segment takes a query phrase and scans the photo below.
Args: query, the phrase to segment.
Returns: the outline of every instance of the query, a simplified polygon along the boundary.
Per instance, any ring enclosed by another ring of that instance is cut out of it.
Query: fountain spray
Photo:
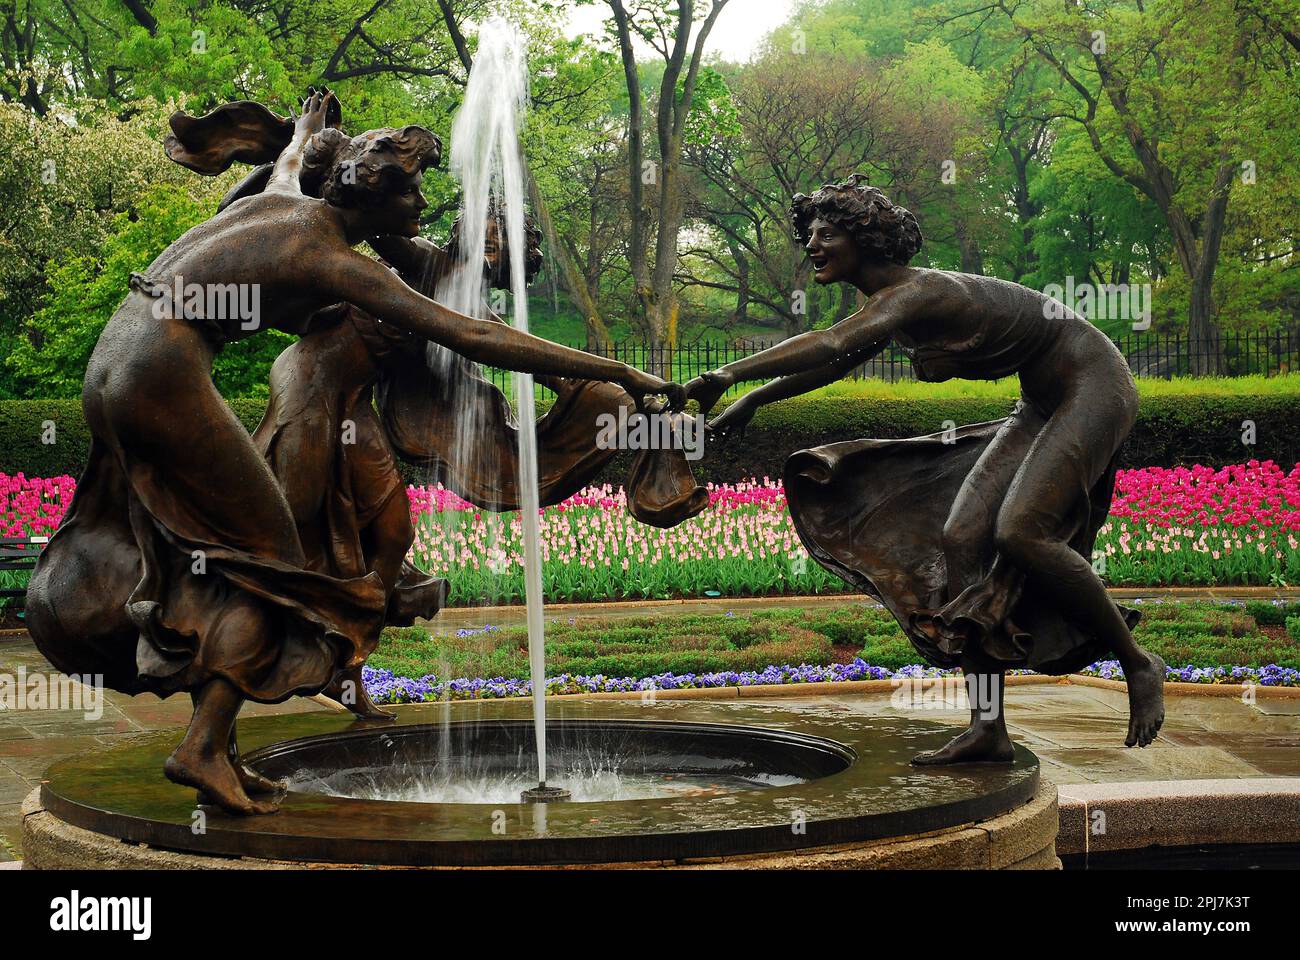
[[[517,136],[517,122],[526,104],[527,78],[523,38],[516,29],[498,17],[483,24],[463,103],[457,113],[451,133],[450,171],[459,178],[464,194],[461,241],[463,267],[457,271],[445,303],[482,317],[483,270],[488,210],[504,210],[515,328],[528,332],[525,250],[523,159]],[[538,786],[522,794],[523,802],[543,802],[568,799],[569,792],[546,784],[544,632],[534,377],[530,374],[515,373],[519,427],[519,470],[520,514],[523,534],[527,625],[538,767]]]

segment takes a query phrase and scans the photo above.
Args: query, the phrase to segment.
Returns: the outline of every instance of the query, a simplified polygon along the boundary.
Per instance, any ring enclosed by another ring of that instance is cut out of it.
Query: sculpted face
[[[411,237],[418,235],[421,213],[429,206],[421,190],[422,173],[414,173],[400,178],[392,190],[384,194],[383,202],[374,209],[375,233]]]
[[[509,261],[501,228],[497,218],[489,216],[486,224],[484,257],[485,261],[485,273],[490,286],[508,289],[510,285]]]
[[[805,250],[814,268],[814,277],[817,282],[824,285],[839,282],[848,282],[856,275],[863,261],[863,251],[846,229],[817,217],[809,226],[809,238],[805,246]]]

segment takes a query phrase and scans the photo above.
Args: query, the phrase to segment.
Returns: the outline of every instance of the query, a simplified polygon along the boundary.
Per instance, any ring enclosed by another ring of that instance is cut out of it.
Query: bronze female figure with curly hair
[[[941,667],[961,666],[971,691],[971,727],[941,749],[915,758],[918,764],[1011,760],[1012,750],[1002,710],[1002,672],[1024,666],[1054,675],[1074,671],[1110,653],[1120,660],[1128,680],[1130,715],[1126,744],[1144,746],[1154,739],[1163,721],[1164,663],[1137,645],[1130,631],[1138,615],[1113,603],[1090,560],[1094,539],[1109,510],[1119,449],[1134,424],[1139,398],[1125,359],[1098,328],[1034,290],[995,278],[908,266],[923,242],[915,217],[858,176],[793,199],[792,222],[821,284],[850,283],[870,298],[861,310],[825,330],[806,333],[693,380],[687,391],[707,411],[733,383],[777,377],[729,406],[711,425],[715,438],[739,432],[759,406],[834,382],[894,341],[910,358],[918,380],[1020,378],[1021,396],[1007,419],[905,440],[864,440],[799,451],[787,461],[784,484],[792,516],[805,547],[820,563],[885,603],[924,659]]]

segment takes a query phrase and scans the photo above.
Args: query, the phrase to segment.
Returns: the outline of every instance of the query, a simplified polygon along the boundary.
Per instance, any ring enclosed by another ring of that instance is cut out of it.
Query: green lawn
[[[838,653],[852,653],[870,664],[896,670],[920,660],[892,617],[881,608],[859,604],[845,607],[773,609],[745,615],[663,615],[627,618],[589,618],[576,623],[559,620],[548,621],[546,647],[548,677],[563,673],[642,678],[666,672],[672,673],[757,670],[772,664],[829,664]],[[1246,608],[1229,604],[1169,602],[1142,604],[1143,619],[1135,632],[1139,642],[1173,666],[1279,666],[1300,668],[1300,639],[1264,632],[1252,609],[1271,627],[1300,614],[1300,601],[1285,609],[1263,604]],[[387,631],[369,665],[404,676],[527,678],[528,674],[527,637],[524,627],[461,632],[459,636],[439,636],[417,627]]]

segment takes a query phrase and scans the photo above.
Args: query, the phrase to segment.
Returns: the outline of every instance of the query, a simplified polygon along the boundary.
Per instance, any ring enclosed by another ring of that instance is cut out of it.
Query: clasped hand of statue
[[[653,375],[629,366],[627,378],[620,384],[633,397],[638,410],[643,410],[646,396],[665,396],[668,409],[676,413],[683,409],[688,398],[685,387],[675,382],[670,382]]]
[[[687,399],[693,399],[698,403],[701,414],[707,415],[723,395],[734,383],[732,376],[724,369],[705,372],[687,383],[685,389]]]

